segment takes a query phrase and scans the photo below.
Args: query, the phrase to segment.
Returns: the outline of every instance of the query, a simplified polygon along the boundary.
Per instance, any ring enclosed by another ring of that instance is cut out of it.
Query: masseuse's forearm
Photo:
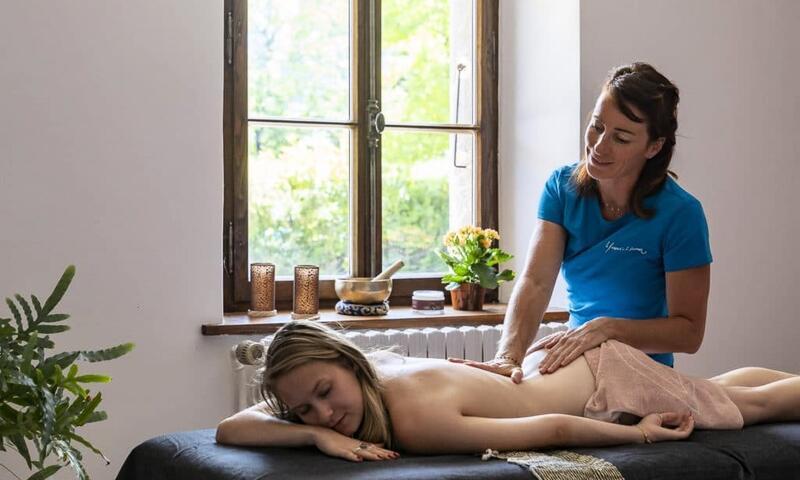
[[[697,323],[685,317],[679,316],[674,316],[642,320],[635,320],[615,318],[603,318],[603,327],[608,337],[630,345],[647,353],[681,352],[694,353],[698,350],[702,342],[704,334],[704,328],[698,327]]]
[[[503,331],[497,355],[508,355],[521,362],[527,349],[535,337],[541,321],[550,300],[562,261],[566,242],[566,232],[560,225],[540,219],[532,237],[524,269],[512,293],[505,317]]]
[[[553,284],[537,283],[535,279],[528,277],[522,277],[520,282],[513,291],[509,301],[505,318],[503,331],[497,355],[508,355],[521,362],[527,349],[535,337],[553,291]]]

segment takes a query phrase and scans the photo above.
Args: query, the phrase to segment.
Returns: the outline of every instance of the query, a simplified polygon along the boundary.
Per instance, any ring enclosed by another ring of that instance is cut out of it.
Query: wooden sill
[[[454,326],[503,324],[506,308],[506,304],[488,304],[479,312],[454,310],[449,306],[445,306],[444,314],[426,315],[413,312],[409,306],[392,306],[388,315],[375,317],[359,317],[336,314],[333,309],[321,309],[319,321],[335,328],[360,329],[397,329]],[[284,312],[272,317],[260,318],[249,318],[246,313],[235,313],[225,314],[221,323],[202,325],[202,335],[246,335],[274,333],[287,322],[291,320],[290,312]],[[567,310],[550,308],[545,314],[542,322],[566,322],[570,316]]]

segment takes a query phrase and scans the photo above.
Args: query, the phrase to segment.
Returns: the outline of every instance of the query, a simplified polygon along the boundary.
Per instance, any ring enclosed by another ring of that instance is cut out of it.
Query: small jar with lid
[[[444,294],[442,291],[432,290],[415,290],[412,295],[412,309],[414,313],[425,314],[440,314],[444,313]]]

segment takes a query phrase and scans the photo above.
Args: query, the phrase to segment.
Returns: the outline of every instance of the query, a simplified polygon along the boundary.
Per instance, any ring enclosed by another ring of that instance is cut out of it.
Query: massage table
[[[353,479],[530,479],[535,477],[522,467],[497,459],[482,461],[479,455],[450,455],[420,456],[401,454],[400,460],[356,463],[325,456],[314,448],[249,448],[220,445],[215,442],[213,429],[168,434],[148,440],[133,449],[120,470],[116,480],[192,480]],[[571,448],[576,452],[604,459],[616,466],[626,480],[652,479],[711,480],[753,479],[764,480],[781,480],[800,479],[800,423],[778,423],[752,426],[739,431],[696,431],[685,441],[597,448]]]

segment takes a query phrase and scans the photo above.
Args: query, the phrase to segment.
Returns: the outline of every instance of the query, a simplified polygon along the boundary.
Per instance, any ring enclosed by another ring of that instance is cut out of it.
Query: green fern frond
[[[67,290],[75,274],[75,269],[74,265],[70,265],[65,270],[53,291],[46,301],[42,310],[44,314],[49,314],[61,299]]]

